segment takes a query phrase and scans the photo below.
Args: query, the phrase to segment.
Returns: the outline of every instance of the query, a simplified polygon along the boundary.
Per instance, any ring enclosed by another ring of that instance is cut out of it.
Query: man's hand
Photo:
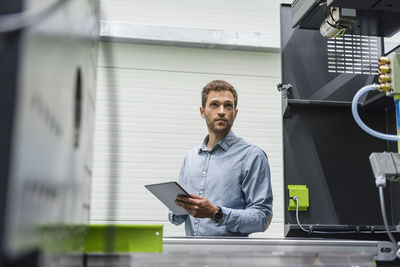
[[[189,194],[190,197],[181,196],[177,196],[175,203],[183,208],[192,216],[198,218],[207,218],[214,219],[214,215],[216,214],[218,210],[217,206],[213,205],[209,200],[203,197],[192,194]]]

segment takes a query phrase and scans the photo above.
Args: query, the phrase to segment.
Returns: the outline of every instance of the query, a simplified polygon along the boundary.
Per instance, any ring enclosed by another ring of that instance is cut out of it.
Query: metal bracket
[[[369,157],[371,165],[374,175],[376,179],[376,185],[377,187],[386,185],[386,180],[390,181],[395,182],[399,181],[400,177],[400,154],[388,152],[384,152],[382,153],[371,153],[370,157]]]
[[[282,93],[282,114],[284,118],[290,118],[290,114],[289,110],[288,101],[289,95],[291,95],[293,86],[290,84],[285,84],[279,83],[277,86],[277,90]]]
[[[374,257],[375,260],[380,261],[392,261],[396,259],[397,255],[396,256],[397,250],[398,249],[392,242],[386,241],[378,241],[377,247],[378,251],[378,255]]]
[[[293,87],[291,84],[284,84],[280,83],[278,84],[277,85],[277,89],[278,91],[283,93],[286,98],[289,94],[290,94]]]

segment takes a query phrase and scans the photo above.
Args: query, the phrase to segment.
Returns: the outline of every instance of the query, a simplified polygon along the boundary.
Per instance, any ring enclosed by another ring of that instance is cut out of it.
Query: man
[[[270,171],[267,156],[261,149],[235,136],[231,129],[238,112],[237,106],[238,98],[236,91],[232,85],[222,80],[215,80],[206,85],[202,92],[202,105],[199,112],[206,122],[208,129],[208,135],[201,146],[195,148],[186,155],[179,177],[179,183],[190,193],[190,197],[177,196],[176,204],[184,208],[190,215],[176,215],[169,211],[169,220],[177,226],[184,222],[186,234],[192,236],[201,236],[205,235],[214,236],[247,236],[251,233],[265,231],[272,218],[272,193],[270,181]]]

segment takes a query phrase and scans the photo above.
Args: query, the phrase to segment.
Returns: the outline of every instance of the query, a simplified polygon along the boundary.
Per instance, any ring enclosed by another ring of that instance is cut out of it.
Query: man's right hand
[[[214,219],[214,217],[218,210],[218,207],[214,205],[207,199],[203,197],[192,194],[189,194],[190,197],[181,196],[177,196],[175,203],[179,206],[183,208],[192,216],[196,218],[207,218]]]

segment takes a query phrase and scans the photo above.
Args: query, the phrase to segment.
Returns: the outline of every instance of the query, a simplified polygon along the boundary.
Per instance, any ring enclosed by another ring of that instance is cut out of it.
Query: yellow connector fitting
[[[378,79],[379,83],[384,83],[391,82],[391,77],[390,75],[382,74],[383,75],[379,75]]]
[[[390,83],[382,83],[384,84],[380,84],[379,89],[380,91],[384,92],[388,92],[392,91],[392,84]]]
[[[391,69],[389,65],[382,65],[378,67],[378,70],[379,74],[387,74],[391,72]]]
[[[379,74],[378,80],[380,84],[378,91],[379,90],[386,93],[387,96],[395,95],[400,96],[400,53],[390,53],[387,57],[383,57],[379,58],[379,64],[378,70]],[[380,65],[384,63],[386,65]]]
[[[390,58],[388,57],[380,57],[378,60],[379,65],[383,65],[390,64]]]

